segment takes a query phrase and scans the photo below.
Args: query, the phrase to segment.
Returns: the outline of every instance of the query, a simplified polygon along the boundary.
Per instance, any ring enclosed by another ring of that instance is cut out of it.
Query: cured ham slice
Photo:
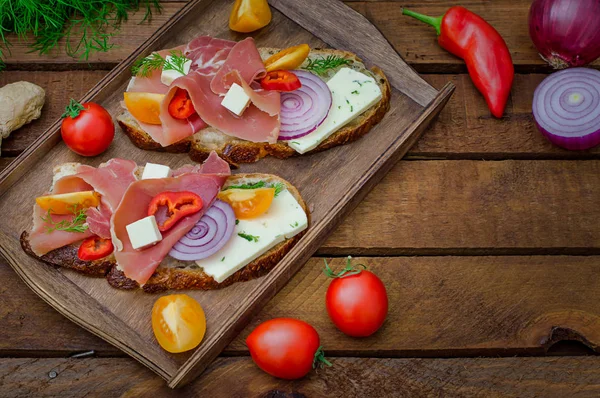
[[[235,115],[221,105],[222,97],[214,93],[210,87],[211,79],[199,73],[194,72],[175,80],[167,97],[172,98],[177,87],[187,90],[196,110],[202,119],[209,125],[228,135],[253,142],[262,142],[275,143],[279,135],[280,123],[278,115],[273,116],[261,110],[256,106],[251,104],[241,118]],[[161,115],[163,110],[161,107]]]
[[[113,243],[116,249],[114,254],[119,267],[127,277],[143,284],[149,279],[171,249],[200,219],[206,210],[211,206],[225,181],[230,174],[229,165],[213,151],[202,167],[182,170],[175,174],[183,173],[176,177],[160,179],[141,180],[134,183],[130,186],[113,216],[111,231]],[[199,212],[182,219],[171,229],[162,233],[163,239],[156,245],[140,251],[134,250],[127,233],[126,226],[147,216],[147,209],[150,202],[156,195],[168,191],[174,192],[183,191],[190,191],[199,195],[203,202],[203,209]]]
[[[35,254],[40,256],[53,250],[79,241],[94,235],[109,238],[110,234],[106,227],[109,222],[113,212],[117,207],[126,190],[136,179],[134,172],[137,166],[133,161],[118,159],[112,159],[98,168],[80,164],[75,170],[75,174],[63,177],[56,181],[50,194],[58,194],[94,190],[102,195],[100,208],[91,208],[86,211],[88,228],[84,233],[55,230],[51,232],[47,231],[54,224],[63,221],[72,221],[73,215],[50,215],[52,223],[47,222],[47,213],[36,204],[34,208],[33,217],[33,226],[29,239],[32,250]]]
[[[186,48],[184,53],[188,58],[193,60],[191,70],[209,76],[214,76],[221,68],[225,62],[232,48],[233,48],[237,42],[214,38],[207,36],[200,36],[191,41]]]
[[[271,116],[276,116],[280,114],[281,108],[281,96],[279,92],[275,91],[270,91],[259,89],[254,89],[246,82],[238,71],[234,70],[224,77],[231,84],[235,83],[241,86],[250,98],[253,105],[260,109],[261,111],[265,112]]]
[[[233,47],[224,63],[214,77],[211,83],[211,89],[215,94],[225,95],[234,82],[236,82],[235,75],[230,73],[236,70],[245,82],[250,83],[265,76],[266,70],[261,57],[257,49],[253,38],[249,37],[239,42]]]

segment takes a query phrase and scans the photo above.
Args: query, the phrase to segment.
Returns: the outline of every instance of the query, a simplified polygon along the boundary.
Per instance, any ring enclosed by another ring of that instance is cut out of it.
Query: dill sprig
[[[85,208],[78,209],[77,206],[72,206],[74,207],[68,209],[73,213],[74,217],[70,220],[63,220],[59,222],[53,222],[51,215],[51,210],[48,211],[45,217],[43,216],[40,218],[46,223],[50,225],[46,227],[46,232],[50,233],[54,231],[62,231],[69,232],[84,233],[88,229],[88,225],[84,223],[86,223],[87,217]]]
[[[167,60],[166,58],[157,53],[153,53],[148,57],[137,60],[132,67],[132,74],[135,76],[148,77],[155,70],[163,69],[164,70],[173,70],[178,72],[183,75],[186,74],[184,69],[185,63],[189,61],[189,59],[183,55],[182,51],[176,50],[178,51],[171,51],[170,54],[171,58]]]
[[[60,45],[61,40],[65,38],[64,49],[67,55],[85,60],[89,58],[90,54],[97,51],[104,52],[109,50],[113,46],[110,40],[117,32],[122,22],[127,20],[130,13],[137,11],[144,6],[146,11],[143,22],[151,18],[153,9],[160,11],[159,0],[113,0],[99,1],[77,0],[0,0],[0,69],[4,68],[4,63],[1,58],[5,55],[3,50],[10,52],[10,43],[9,34],[15,34],[19,40],[24,40],[31,34],[34,38],[34,42],[30,44],[31,49],[45,55]]]
[[[319,75],[325,75],[328,70],[340,67],[341,66],[350,64],[352,61],[348,59],[338,56],[332,55],[328,55],[330,56],[312,59],[308,58],[308,64],[302,69],[308,70],[315,73]]]
[[[258,242],[259,240],[259,236],[256,236],[244,233],[245,232],[240,232],[242,233],[238,233],[238,237],[239,236],[244,239],[245,239],[250,242]]]
[[[286,188],[284,184],[280,182],[274,183],[268,183],[264,181],[260,181],[255,183],[249,183],[238,185],[233,185],[225,188],[222,190],[237,189],[247,189],[270,188],[275,188],[275,198]]]

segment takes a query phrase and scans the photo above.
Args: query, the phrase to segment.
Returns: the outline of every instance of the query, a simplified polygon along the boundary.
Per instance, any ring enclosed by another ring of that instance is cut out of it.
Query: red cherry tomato
[[[95,156],[105,151],[111,143],[114,137],[115,128],[110,114],[100,105],[93,103],[87,103],[81,104],[74,100],[71,101],[62,117],[61,134],[66,145],[75,152],[83,156]]]
[[[246,343],[250,351],[253,361],[265,372],[275,377],[291,380],[304,377],[314,367],[320,362],[332,366],[324,357],[324,353],[320,347],[320,340],[317,332],[312,326],[305,322],[290,318],[276,318],[260,324],[246,339]]]
[[[350,257],[348,261],[346,268],[338,274],[334,274],[325,261],[326,266],[325,273],[334,279],[328,288],[326,295],[326,307],[330,318],[338,329],[349,336],[358,337],[365,337],[373,334],[382,326],[386,318],[388,310],[388,299],[385,287],[381,280],[373,273],[352,267]]]

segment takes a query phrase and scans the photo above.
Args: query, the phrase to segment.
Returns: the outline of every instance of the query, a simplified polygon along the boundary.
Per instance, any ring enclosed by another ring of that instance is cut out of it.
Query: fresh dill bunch
[[[153,53],[147,57],[137,60],[132,67],[132,74],[135,76],[147,77],[155,70],[163,69],[164,70],[173,70],[178,72],[183,75],[186,74],[184,69],[185,63],[190,60],[179,50],[169,52],[171,57],[169,60],[157,53]]]
[[[146,11],[142,22],[151,19],[153,9],[160,11],[159,0],[108,0],[102,1],[92,0],[0,0],[0,46],[0,70],[5,66],[1,58],[5,55],[4,49],[10,54],[10,34],[16,35],[19,40],[25,40],[30,34],[35,38],[30,47],[41,54],[46,54],[61,44],[64,38],[64,50],[70,56],[87,60],[92,52],[99,51],[105,52],[112,48],[110,40],[120,27],[121,22],[126,21],[130,13],[135,12],[144,7]]]
[[[325,75],[328,70],[336,68],[341,66],[350,64],[352,61],[348,59],[339,56],[333,55],[328,55],[330,56],[312,59],[308,58],[308,65],[302,68],[315,73],[319,75]]]
[[[48,211],[45,217],[43,215],[41,218],[45,223],[49,224],[46,228],[46,232],[50,233],[54,231],[60,231],[71,232],[84,233],[88,229],[88,225],[84,223],[86,223],[87,218],[86,211],[88,209],[78,209],[75,205],[72,209],[68,209],[73,213],[74,217],[70,220],[63,220],[59,222],[53,222],[51,215],[51,210]]]

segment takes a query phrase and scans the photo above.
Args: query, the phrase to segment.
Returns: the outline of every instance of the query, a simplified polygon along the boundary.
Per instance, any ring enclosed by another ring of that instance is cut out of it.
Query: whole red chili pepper
[[[196,213],[202,209],[203,203],[200,196],[192,192],[184,191],[180,192],[163,192],[154,197],[151,201],[148,207],[148,216],[155,216],[158,228],[162,232],[168,231],[171,228],[181,219],[189,215]]]
[[[435,18],[416,13],[403,8],[403,14],[410,16],[435,27],[438,35],[438,41],[441,47],[464,60],[472,80],[475,85],[485,98],[492,114],[498,118],[502,117],[514,78],[514,68],[508,47],[498,32],[481,17],[460,6],[453,6],[443,16]]]

